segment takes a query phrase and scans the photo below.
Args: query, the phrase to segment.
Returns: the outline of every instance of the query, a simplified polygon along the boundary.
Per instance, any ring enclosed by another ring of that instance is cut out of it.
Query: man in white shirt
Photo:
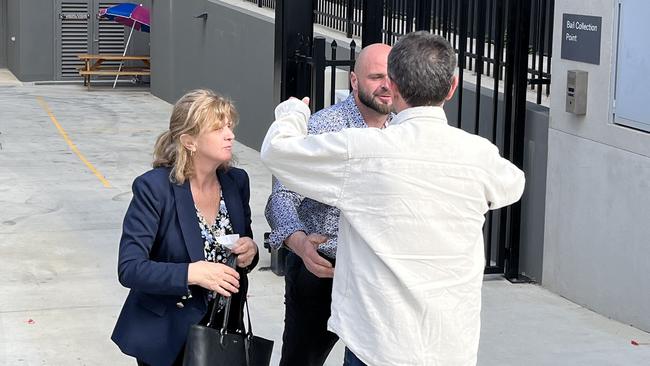
[[[273,188],[264,213],[272,230],[269,239],[270,246],[277,249],[284,244],[293,251],[286,256],[285,269],[285,313],[280,366],[323,366],[338,337],[327,329],[327,323],[331,313],[331,298],[338,233],[339,213],[338,209],[301,196],[284,188],[279,180],[273,178]],[[362,48],[350,77],[352,92],[344,101],[314,113],[307,124],[308,134],[319,134],[338,131],[347,128],[385,128],[392,117],[391,110],[392,98],[388,87],[387,60],[391,47],[384,44],[373,44]]]
[[[481,288],[485,261],[482,228],[486,211],[515,203],[521,196],[524,186],[524,173],[499,155],[497,147],[487,140],[448,125],[442,105],[452,97],[458,82],[455,75],[456,61],[454,50],[444,38],[424,32],[415,32],[402,37],[389,53],[388,70],[396,115],[387,129],[350,129],[335,133],[306,136],[306,123],[310,115],[308,107],[297,99],[286,100],[276,108],[276,120],[268,131],[261,150],[262,159],[269,169],[289,189],[340,209],[339,240],[332,298],[332,314],[327,326],[347,345],[345,365],[445,365],[475,365],[480,331]]]

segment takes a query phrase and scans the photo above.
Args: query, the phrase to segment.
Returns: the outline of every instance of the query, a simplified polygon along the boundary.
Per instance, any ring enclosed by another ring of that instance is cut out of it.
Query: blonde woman
[[[195,90],[184,95],[174,106],[168,130],[159,137],[155,145],[153,169],[136,178],[132,186],[133,197],[125,216],[119,250],[118,272],[120,283],[130,290],[111,338],[123,352],[136,358],[139,365],[165,366],[182,364],[183,349],[190,326],[201,322],[216,297],[218,306],[222,305],[215,293],[232,298],[234,309],[242,309],[248,283],[246,275],[258,262],[258,248],[252,238],[248,175],[245,171],[230,166],[234,136],[233,129],[238,116],[232,102],[208,90]],[[240,238],[232,251],[236,256],[236,270],[226,265],[228,250],[216,242],[216,238],[228,234],[239,234]],[[229,323],[242,326],[241,311],[232,311]]]

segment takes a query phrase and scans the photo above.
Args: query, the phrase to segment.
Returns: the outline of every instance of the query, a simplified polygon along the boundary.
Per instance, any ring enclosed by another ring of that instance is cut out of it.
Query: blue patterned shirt
[[[330,238],[318,248],[319,252],[331,258],[335,259],[338,233],[338,226],[340,211],[336,208],[310,199],[288,190],[273,176],[273,183],[272,192],[268,200],[265,211],[266,218],[272,229],[270,236],[270,245],[274,248],[279,248],[287,237],[297,231],[302,231],[308,234],[321,234]],[[344,101],[322,110],[312,115],[308,123],[308,134],[315,135],[330,132],[336,132],[346,128],[364,128],[368,127],[355,103],[354,95],[350,94]]]

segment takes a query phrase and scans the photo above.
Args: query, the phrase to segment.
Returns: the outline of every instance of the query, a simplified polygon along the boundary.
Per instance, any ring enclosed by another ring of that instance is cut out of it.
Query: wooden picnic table
[[[84,77],[84,85],[90,89],[90,80],[92,75],[119,76],[141,76],[150,75],[150,56],[125,56],[118,54],[78,54],[77,57],[85,63],[79,70],[79,74]],[[132,66],[119,68],[114,66],[109,66],[101,65],[107,61],[121,61],[119,62],[136,61],[141,62],[143,66]]]

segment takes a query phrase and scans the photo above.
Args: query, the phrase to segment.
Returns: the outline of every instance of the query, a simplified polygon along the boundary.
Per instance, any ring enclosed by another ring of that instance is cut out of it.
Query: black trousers
[[[326,360],[332,348],[338,340],[337,336],[327,330],[327,321],[330,316],[331,296],[333,279],[320,279],[307,270],[302,261],[297,255],[290,253],[286,257],[285,276],[285,324],[283,338],[282,352],[280,366],[322,366]]]

